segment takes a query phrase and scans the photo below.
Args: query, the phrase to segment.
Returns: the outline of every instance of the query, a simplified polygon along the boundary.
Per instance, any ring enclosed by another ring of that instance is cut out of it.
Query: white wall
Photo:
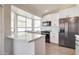
[[[50,42],[59,44],[59,18],[63,18],[70,17],[79,16],[79,6],[77,4],[77,6],[63,10],[62,10],[57,13],[53,14],[49,14],[43,17],[42,20],[42,21],[46,21],[50,20],[52,22],[52,26],[48,28],[49,27],[42,28],[42,30],[49,29],[47,30],[51,30],[50,38]]]
[[[59,14],[57,13],[55,14],[53,14],[51,15],[52,19],[52,26],[51,24],[52,31],[50,35],[50,40],[51,38],[50,42],[58,43],[59,41],[58,42],[59,38],[59,33],[58,35],[59,31]]]
[[[2,31],[1,27],[2,23],[1,25],[2,21],[1,23],[2,19],[2,15],[1,11],[2,13],[2,8],[0,6],[0,55],[2,52],[2,48],[1,50],[2,46],[2,42],[1,44],[2,38]]]
[[[5,54],[12,54],[12,48],[13,44],[11,39],[10,41],[7,37],[7,36],[11,35],[11,5],[7,5],[9,4],[5,5],[4,5],[3,9],[4,7],[4,32],[5,36],[4,45],[5,49],[4,47],[5,51]]]
[[[3,28],[3,24],[2,13],[3,7],[0,6],[0,55],[3,54],[4,54],[4,41],[3,43],[4,39],[4,35],[3,30],[4,32]]]
[[[2,48],[2,50],[0,50],[1,52],[0,54],[11,54],[12,50],[11,50],[12,48],[11,48],[11,45],[12,45],[11,41],[7,39],[7,36],[10,35],[10,27],[11,27],[11,24],[10,23],[12,23],[10,22],[11,21],[11,18],[10,18],[11,16],[10,14],[11,14],[10,12],[11,12],[11,8],[10,8],[10,5],[7,5],[7,4],[6,5],[3,5],[2,12],[0,12],[0,15],[2,13],[2,20],[0,19],[0,32],[2,35],[0,38],[3,38],[0,40],[0,44],[2,44],[2,47],[0,47],[0,48]],[[1,10],[1,9],[0,9]],[[3,13],[2,12],[3,12]],[[1,18],[1,17],[0,18]]]

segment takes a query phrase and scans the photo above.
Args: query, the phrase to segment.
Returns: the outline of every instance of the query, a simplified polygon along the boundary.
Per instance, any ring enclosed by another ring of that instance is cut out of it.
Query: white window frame
[[[26,27],[22,27],[26,29],[25,30],[24,32],[27,32],[27,28],[32,28],[31,32],[32,31],[33,33],[35,28],[40,28],[41,31],[41,26],[39,27],[34,27],[34,21],[36,20],[40,20],[41,23],[41,19],[34,19],[34,17],[29,18],[28,16],[24,16],[13,11],[10,11],[14,13],[15,13],[14,20],[14,32],[17,33],[18,31],[17,27],[18,23],[17,24],[18,20],[18,18],[17,20],[18,16],[22,16],[22,17],[26,18],[25,23],[26,21],[27,23],[27,18],[32,19],[32,27],[27,27],[27,24],[25,25]],[[21,32],[20,30],[19,32]],[[41,25],[41,24],[40,23],[40,25]],[[19,28],[19,27],[18,26],[18,28]]]
[[[36,20],[40,20],[40,27],[34,27],[34,25],[33,26],[33,31],[35,31],[35,28],[40,28],[40,32],[41,30],[41,23],[42,25],[41,21],[42,23],[41,19],[34,19],[34,21]],[[34,24],[34,22],[32,23]],[[36,32],[38,32],[37,30]]]

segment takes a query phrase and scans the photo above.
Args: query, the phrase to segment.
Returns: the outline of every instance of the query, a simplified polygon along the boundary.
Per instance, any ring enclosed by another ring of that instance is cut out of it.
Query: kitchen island
[[[13,55],[45,55],[45,36],[40,34],[35,33],[23,32],[18,32],[20,33],[13,34],[10,36],[8,36],[8,39],[11,39],[13,42]]]

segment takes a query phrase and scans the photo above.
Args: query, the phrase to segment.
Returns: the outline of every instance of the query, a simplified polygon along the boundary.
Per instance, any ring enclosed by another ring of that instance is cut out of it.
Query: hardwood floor
[[[46,43],[46,55],[75,55],[75,50],[73,49],[63,47],[59,46],[56,44],[50,43]]]

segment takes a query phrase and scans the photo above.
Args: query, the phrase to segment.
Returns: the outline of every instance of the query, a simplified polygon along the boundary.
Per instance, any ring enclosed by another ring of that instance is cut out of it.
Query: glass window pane
[[[17,28],[19,33],[19,31],[25,31],[25,28]]]
[[[25,27],[25,22],[22,22],[18,21],[18,27]]]
[[[27,27],[32,27],[32,19],[27,18],[27,23],[26,21]]]
[[[41,20],[34,20],[34,27],[41,27]]]
[[[41,31],[41,28],[34,28],[35,33],[37,31]]]
[[[25,27],[25,18],[21,16],[18,16],[18,27]]]
[[[32,28],[26,28],[26,31],[32,31]]]

